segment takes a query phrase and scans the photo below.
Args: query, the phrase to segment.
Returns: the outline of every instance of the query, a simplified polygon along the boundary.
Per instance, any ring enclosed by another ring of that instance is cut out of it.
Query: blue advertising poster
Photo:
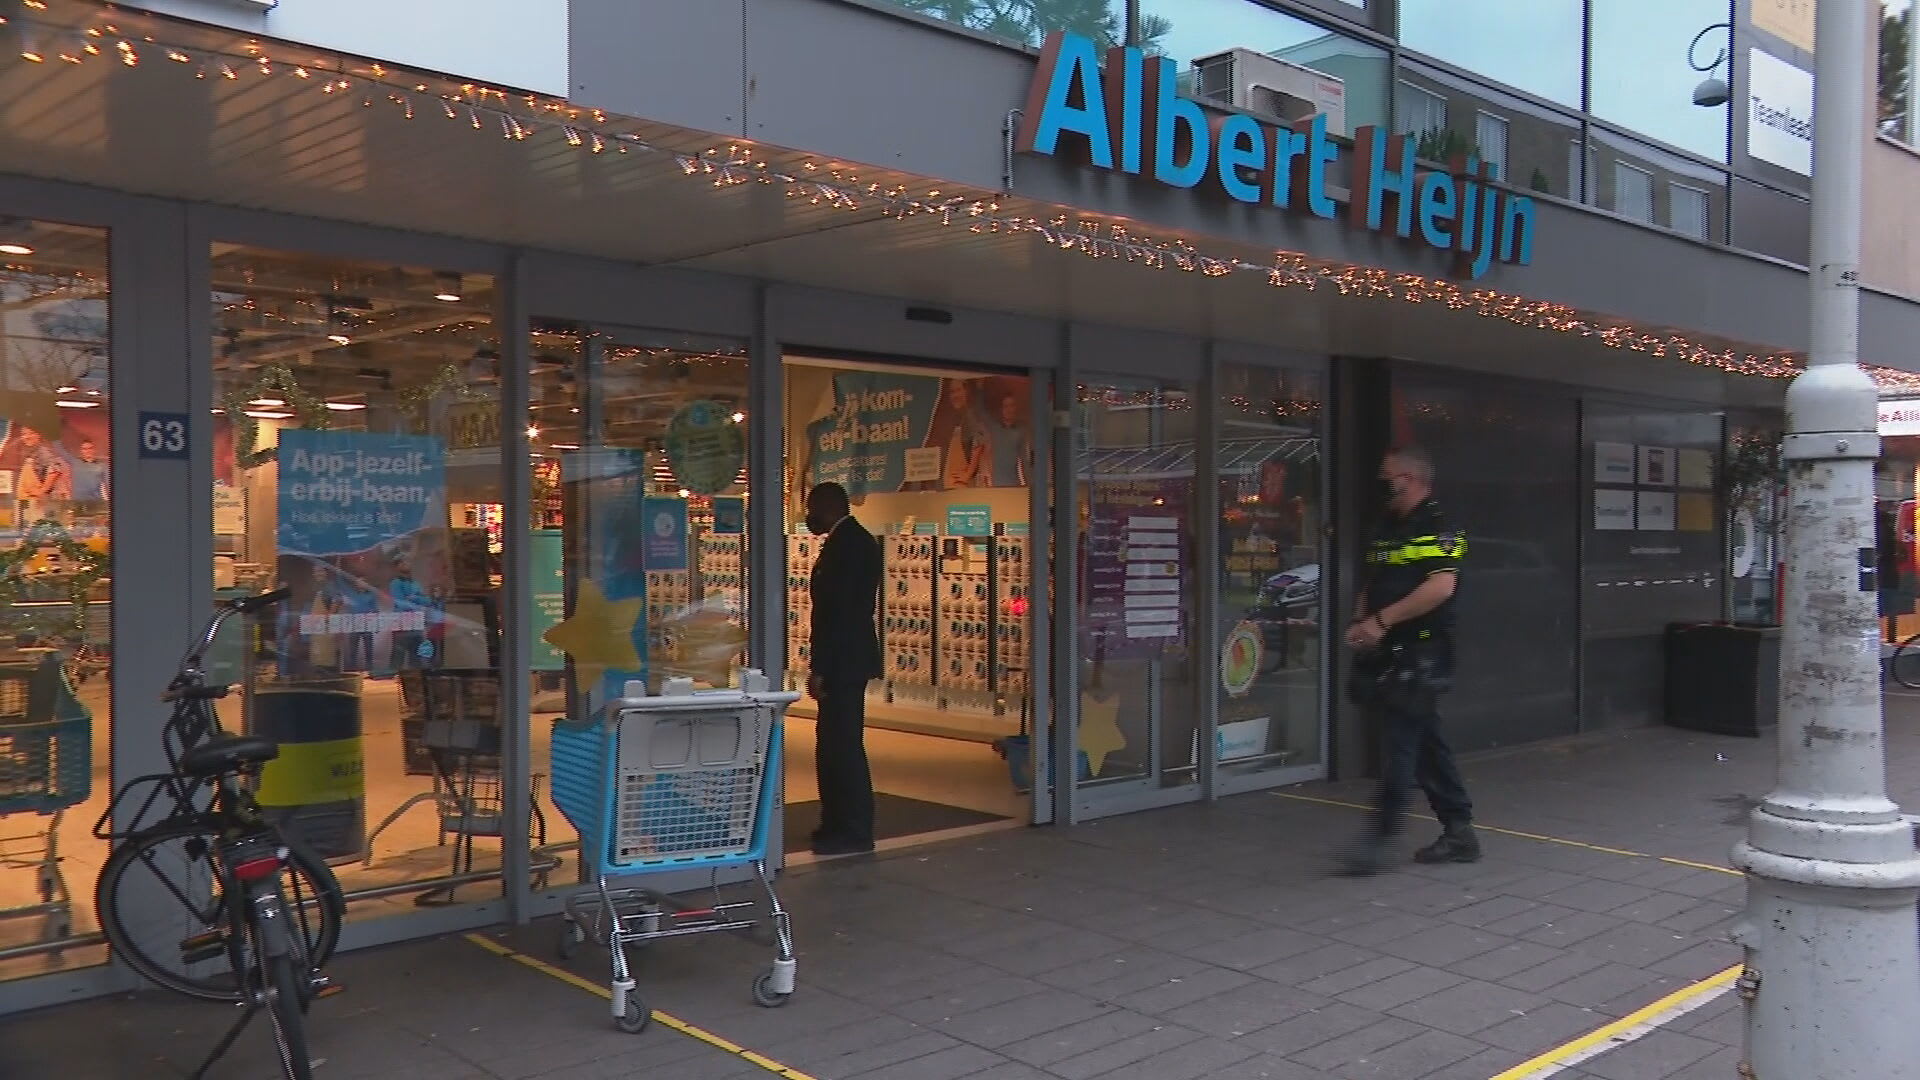
[[[643,499],[644,542],[644,564],[647,571],[685,571],[689,569],[688,534],[688,503],[684,499],[668,496],[648,496]]]
[[[544,635],[565,617],[565,581],[562,530],[540,529],[529,531],[530,601],[525,608],[531,623],[532,669],[540,671],[559,671],[564,669],[564,656],[544,639]]]
[[[713,531],[714,535],[739,535],[744,533],[745,521],[745,499],[737,497],[717,497],[712,500],[712,505],[714,520]]]
[[[960,378],[847,370],[833,375],[831,398],[820,405],[821,412],[805,424],[804,473],[809,484],[840,482],[856,499],[865,494],[910,491],[945,491],[1027,485],[1032,446],[1028,380],[1019,376]]]
[[[946,511],[946,534],[950,536],[966,536],[971,537],[991,535],[991,507],[986,505],[949,505]]]
[[[339,672],[362,672],[385,678],[404,668],[436,666],[445,619],[442,605],[451,588],[443,443],[429,436],[291,429],[280,432],[277,535],[279,579],[294,592],[282,609],[280,663],[282,675],[320,675]]]

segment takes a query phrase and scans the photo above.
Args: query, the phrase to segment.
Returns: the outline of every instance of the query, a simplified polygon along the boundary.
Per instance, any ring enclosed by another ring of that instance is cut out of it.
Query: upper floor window
[[[1119,43],[1125,34],[1125,0],[886,0],[895,6],[1002,38],[1021,45],[1038,46],[1051,31],[1062,30],[1090,38],[1103,47]]]
[[[1418,139],[1445,131],[1447,127],[1446,100],[1443,96],[1401,79],[1396,86],[1395,133],[1413,136]]]
[[[1476,112],[1476,142],[1483,161],[1490,167],[1493,178],[1504,182],[1508,179],[1507,164],[1510,123],[1503,118],[1484,111]]]
[[[1661,142],[1720,163],[1727,160],[1730,111],[1723,89],[1731,80],[1730,40],[1731,3],[1727,0],[1597,0],[1591,6],[1590,40],[1589,109],[1596,117]],[[1723,92],[1703,98],[1714,103],[1700,106],[1698,92],[1708,80],[1719,80],[1714,88]]]
[[[1670,223],[1673,230],[1704,240],[1709,238],[1709,193],[1705,190],[1672,181],[1669,185],[1670,207]]]
[[[1385,50],[1306,19],[1295,17],[1246,0],[1140,0],[1140,38],[1147,52],[1164,54],[1184,68],[1205,60],[1205,71],[1189,71],[1192,94],[1292,122],[1320,113],[1327,116],[1330,131],[1345,136],[1360,126],[1385,124],[1388,116],[1389,55]]]
[[[1878,58],[1879,71],[1877,112],[1880,134],[1909,143],[1920,143],[1920,128],[1913,117],[1915,64],[1912,12],[1912,0],[1882,0]]]
[[[1582,0],[1401,0],[1399,7],[1399,36],[1404,47],[1565,106],[1578,108],[1582,102],[1583,41],[1585,20]]]
[[[1652,178],[1648,171],[1621,161],[1614,161],[1614,210],[1624,216],[1650,223],[1654,220]]]

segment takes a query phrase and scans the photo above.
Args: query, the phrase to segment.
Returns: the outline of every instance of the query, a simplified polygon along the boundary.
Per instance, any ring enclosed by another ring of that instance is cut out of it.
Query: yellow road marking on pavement
[[[1727,989],[1739,976],[1744,966],[1735,965],[1710,977],[1676,991],[1615,1021],[1495,1075],[1491,1080],[1530,1080],[1546,1076],[1649,1034],[1665,1021],[1705,1004]]]
[[[1475,830],[1626,857],[1651,859],[1673,865],[1743,877],[1740,871],[1728,867],[1595,844],[1519,830],[1490,826],[1475,822]],[[1274,790],[1275,797],[1296,801],[1370,812],[1372,807],[1360,803]],[[1438,821],[1433,816],[1424,814],[1409,815],[1425,821]]]
[[[655,1022],[726,1052],[787,1080],[816,1080],[810,1075],[791,1068],[758,1053],[744,1048],[718,1035],[655,1009],[652,1013]],[[612,993],[610,988],[525,954],[477,933],[464,934],[466,940],[486,950],[604,999],[611,1000]]]

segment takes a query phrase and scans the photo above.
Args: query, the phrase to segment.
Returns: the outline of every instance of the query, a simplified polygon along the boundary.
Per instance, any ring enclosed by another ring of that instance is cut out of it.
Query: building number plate
[[[139,457],[144,459],[185,460],[189,455],[189,420],[185,413],[140,412],[139,417]]]

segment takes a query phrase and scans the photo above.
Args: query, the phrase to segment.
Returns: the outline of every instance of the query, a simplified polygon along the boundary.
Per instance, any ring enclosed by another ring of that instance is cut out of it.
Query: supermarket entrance
[[[883,850],[1031,822],[1031,752],[1035,734],[1033,589],[1044,582],[1044,552],[1035,551],[1031,528],[1037,472],[1034,382],[1023,372],[967,370],[788,352],[784,357],[787,685],[805,695],[791,711],[787,737],[786,842],[789,859],[808,860],[821,809],[814,748],[819,705],[807,691],[812,666],[809,585],[823,542],[805,527],[805,495],[816,484],[832,480],[848,488],[854,519],[879,541],[883,571],[877,624],[884,670],[865,695],[865,741],[875,795],[875,842]]]

